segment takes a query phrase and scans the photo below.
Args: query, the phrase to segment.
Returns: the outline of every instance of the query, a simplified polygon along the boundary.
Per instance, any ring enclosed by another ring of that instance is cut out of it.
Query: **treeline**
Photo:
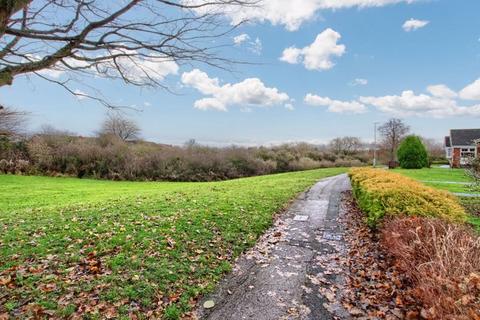
[[[355,166],[367,165],[370,157],[367,150],[346,151],[335,152],[325,146],[317,146],[303,143],[297,144],[288,144],[272,147],[233,147],[220,148],[198,145],[193,142],[180,147],[140,141],[125,141],[116,136],[103,134],[96,137],[88,138],[56,133],[41,133],[28,139],[14,142],[4,137],[0,139],[0,169],[3,173],[57,175],[119,180],[158,180],[181,181],[210,181],[284,172],[328,167]]]
[[[374,145],[365,143],[356,137],[344,137],[336,138],[324,145],[314,145],[305,143],[287,144],[269,147],[242,147],[234,146],[222,148],[198,145],[193,140],[182,146],[173,146],[142,141],[140,127],[132,120],[125,117],[118,113],[109,113],[94,137],[81,137],[72,133],[59,131],[47,126],[34,135],[20,134],[24,126],[25,113],[2,107],[0,111],[0,173],[48,175],[61,175],[118,180],[212,181],[275,173],[331,167],[368,165],[372,163]],[[392,119],[380,128],[381,140],[377,147],[377,163],[388,163],[395,158],[395,150],[410,128],[397,119]],[[442,146],[425,140],[431,161],[444,156]]]

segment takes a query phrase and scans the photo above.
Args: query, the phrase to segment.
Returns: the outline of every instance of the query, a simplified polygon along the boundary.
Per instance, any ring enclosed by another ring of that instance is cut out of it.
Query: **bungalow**
[[[452,168],[457,168],[468,165],[472,159],[480,156],[480,129],[455,129],[450,131],[450,135],[445,137],[445,144],[446,156]]]

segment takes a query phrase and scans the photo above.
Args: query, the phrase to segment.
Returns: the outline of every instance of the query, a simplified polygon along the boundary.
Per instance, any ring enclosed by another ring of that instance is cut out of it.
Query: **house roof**
[[[475,140],[480,139],[480,129],[454,129],[450,131],[450,142],[452,146],[466,146],[475,145]]]
[[[451,143],[450,138],[451,137],[447,136],[445,138],[445,147],[451,147]]]

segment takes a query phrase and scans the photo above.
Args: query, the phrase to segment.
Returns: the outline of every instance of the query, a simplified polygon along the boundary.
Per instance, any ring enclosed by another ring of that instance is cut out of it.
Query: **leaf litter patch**
[[[342,304],[352,317],[362,319],[422,319],[422,307],[415,298],[410,295],[411,289],[411,284],[395,266],[393,260],[380,245],[377,233],[368,228],[364,221],[364,216],[354,201],[350,192],[346,192],[343,197],[342,208],[345,214],[342,218],[345,230],[346,254],[342,262],[347,271],[342,296]]]
[[[321,245],[313,262],[304,287],[304,300],[311,300],[308,304],[311,308],[312,314],[320,318],[328,314],[334,319],[386,319],[390,320],[403,319],[422,319],[422,308],[410,294],[411,286],[408,281],[395,267],[392,260],[381,247],[378,240],[378,235],[364,223],[364,216],[357,206],[350,192],[345,192],[343,196],[339,211],[339,215],[331,226],[327,226],[318,232],[316,239]]]

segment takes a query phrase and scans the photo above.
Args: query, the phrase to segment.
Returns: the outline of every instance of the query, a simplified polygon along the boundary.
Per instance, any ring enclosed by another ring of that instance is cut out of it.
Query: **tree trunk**
[[[0,0],[0,38],[3,37],[4,33],[5,33],[6,27],[11,16],[20,10],[24,8],[30,4],[32,0]]]
[[[10,71],[7,68],[7,70],[0,72],[0,87],[7,85],[11,85],[13,81],[13,77]]]

